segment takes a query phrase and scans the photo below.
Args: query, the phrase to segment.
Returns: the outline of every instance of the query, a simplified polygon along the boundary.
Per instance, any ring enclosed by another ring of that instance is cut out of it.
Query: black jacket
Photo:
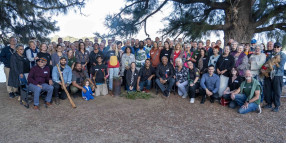
[[[98,65],[98,63],[96,66],[92,65],[90,70],[90,74],[91,73],[93,77],[96,76],[95,80],[95,83],[102,83],[106,82],[104,80],[104,74],[105,76],[109,73],[107,73],[107,69],[106,65],[100,64],[102,65]],[[96,72],[96,75],[95,74]]]
[[[93,65],[93,63],[97,64],[97,62],[96,58],[99,56],[101,56],[103,60],[102,63],[104,63],[104,59],[105,59],[104,55],[100,50],[98,51],[100,52],[96,53],[93,51],[90,52],[89,59],[90,64]]]
[[[229,77],[231,72],[231,70],[234,66],[235,65],[234,58],[233,56],[229,55],[227,57],[223,57],[222,54],[218,59],[218,60],[216,64],[217,69],[219,69],[221,71],[225,70],[226,69],[227,69],[227,73],[226,71],[223,75],[227,77]]]
[[[135,85],[137,84],[137,80],[139,75],[139,73],[137,69],[135,69],[135,73],[133,75],[134,77],[133,78],[134,80],[131,84],[132,74],[131,68],[127,70],[126,73],[126,82],[128,86],[130,86],[137,87]]]
[[[8,86],[14,87],[17,88],[20,86],[19,76],[20,74],[29,73],[30,67],[30,63],[28,59],[23,55],[22,57],[16,53],[15,53],[11,56],[10,63],[10,69],[8,82]]]
[[[162,60],[161,60],[163,56],[166,56],[168,58],[168,62],[170,62],[170,60],[173,49],[170,48],[168,51],[166,49],[162,49],[160,55],[160,62],[162,62]]]
[[[163,80],[167,79],[168,80],[172,78],[173,78],[173,76],[175,75],[174,72],[173,64],[172,66],[169,62],[165,67],[161,62],[157,67],[156,72],[156,77],[158,78],[162,78]]]

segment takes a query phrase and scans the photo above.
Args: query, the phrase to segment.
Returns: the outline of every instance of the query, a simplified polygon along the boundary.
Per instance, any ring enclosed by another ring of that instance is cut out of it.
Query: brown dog
[[[276,65],[278,67],[280,67],[279,64],[281,60],[281,59],[280,55],[277,55],[275,56],[269,60],[262,66],[260,72],[261,70],[261,74],[259,75],[267,77],[271,76],[269,74],[272,70],[273,72],[273,66]]]

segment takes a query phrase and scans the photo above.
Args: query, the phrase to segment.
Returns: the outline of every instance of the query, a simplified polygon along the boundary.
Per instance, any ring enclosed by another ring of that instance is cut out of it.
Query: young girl
[[[86,79],[83,83],[83,88],[86,90],[85,94],[82,90],[82,95],[83,99],[88,100],[86,101],[94,99],[92,90],[90,86],[89,85],[89,81]]]

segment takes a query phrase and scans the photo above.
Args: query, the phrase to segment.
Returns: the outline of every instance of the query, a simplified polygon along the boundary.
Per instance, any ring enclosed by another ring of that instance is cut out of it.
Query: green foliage
[[[120,12],[116,14],[111,14],[106,17],[105,25],[111,30],[104,36],[116,35],[119,36],[131,36],[138,33],[140,29],[144,28],[146,36],[149,36],[146,30],[146,25],[148,18],[160,11],[163,7],[167,6],[167,3],[171,3],[173,7],[171,14],[163,19],[168,22],[168,25],[158,31],[163,36],[177,37],[181,35],[190,39],[193,40],[209,34],[210,31],[216,31],[220,30],[229,31],[234,30],[234,27],[240,27],[242,30],[244,26],[252,28],[252,32],[246,28],[250,35],[250,38],[256,33],[266,32],[279,37],[279,41],[283,39],[286,29],[286,1],[276,0],[255,0],[251,1],[233,0],[227,0],[223,1],[219,0],[166,0],[162,1],[154,0],[126,0],[126,6],[122,8]],[[242,21],[247,21],[248,25],[243,25]],[[225,35],[230,33],[225,31]],[[245,30],[240,31],[245,33]]]
[[[134,91],[130,92],[128,92],[124,94],[120,95],[123,97],[126,97],[128,99],[133,99],[131,100],[140,99],[147,99],[154,98],[151,94],[147,93],[140,92]]]
[[[0,25],[1,33],[0,37],[3,43],[7,44],[6,38],[10,36],[14,35],[20,38],[22,40],[19,42],[27,43],[30,37],[35,37],[41,41],[47,41],[47,35],[54,31],[58,31],[60,29],[56,26],[57,22],[52,20],[52,16],[62,13],[66,14],[70,8],[78,7],[80,10],[85,4],[84,0],[67,0],[63,1],[55,0],[2,0],[0,3]]]

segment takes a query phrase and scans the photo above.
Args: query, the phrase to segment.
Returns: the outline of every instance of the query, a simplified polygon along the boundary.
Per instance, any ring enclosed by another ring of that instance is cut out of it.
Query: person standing
[[[265,78],[264,83],[264,94],[266,103],[268,103],[262,108],[272,108],[272,104],[273,102],[275,107],[271,110],[278,113],[279,109],[279,108],[281,104],[280,101],[280,99],[282,91],[283,83],[284,67],[286,60],[286,54],[281,51],[282,47],[282,45],[278,42],[274,44],[274,49],[273,53],[268,57],[272,58],[275,56],[280,56],[281,61],[280,59],[279,67],[278,68],[275,64],[274,66],[274,70],[271,72],[271,76],[267,78]]]
[[[101,62],[103,61],[103,57],[99,55],[97,57],[97,64],[92,66],[90,71],[92,76],[91,77],[94,83],[96,88],[95,89],[95,95],[98,96],[102,95],[104,96],[108,94],[108,90],[106,82],[107,76],[108,78],[107,67]]]
[[[23,45],[17,45],[16,48],[16,52],[12,54],[10,60],[10,64],[9,77],[7,83],[8,81],[8,86],[13,87],[13,92],[9,92],[10,99],[15,97],[15,93],[20,85],[20,80],[24,80],[26,81],[25,73],[28,73],[30,69],[30,65],[29,61],[24,54],[24,49]]]
[[[4,72],[6,77],[6,81],[7,91],[8,92],[10,97],[14,98],[15,96],[14,94],[17,90],[18,89],[11,86],[8,86],[8,82],[10,69],[10,59],[12,54],[16,51],[16,47],[17,41],[16,37],[10,37],[9,40],[10,45],[5,47],[6,48],[3,48],[0,54],[0,61],[3,62],[4,66]]]
[[[140,70],[140,68],[144,66],[144,63],[147,58],[147,54],[145,50],[144,49],[144,43],[145,42],[141,41],[139,43],[139,48],[135,53],[135,57],[136,69],[139,70]]]
[[[30,68],[32,68],[36,63],[36,59],[37,61],[38,57],[37,55],[39,51],[38,50],[36,47],[36,43],[32,40],[30,40],[29,43],[29,49],[26,51],[26,55],[28,59],[30,62]]]
[[[113,43],[111,44],[111,48],[107,53],[105,58],[107,59],[105,61],[107,62],[109,71],[109,90],[112,91],[113,87],[113,78],[118,77],[119,77],[119,69],[120,65],[119,60],[119,53],[117,47],[115,43]]]
[[[161,51],[158,46],[158,43],[157,42],[153,42],[153,46],[151,50],[150,51],[150,57],[151,65],[154,69],[155,68],[159,65],[157,64],[160,64],[160,55]]]

